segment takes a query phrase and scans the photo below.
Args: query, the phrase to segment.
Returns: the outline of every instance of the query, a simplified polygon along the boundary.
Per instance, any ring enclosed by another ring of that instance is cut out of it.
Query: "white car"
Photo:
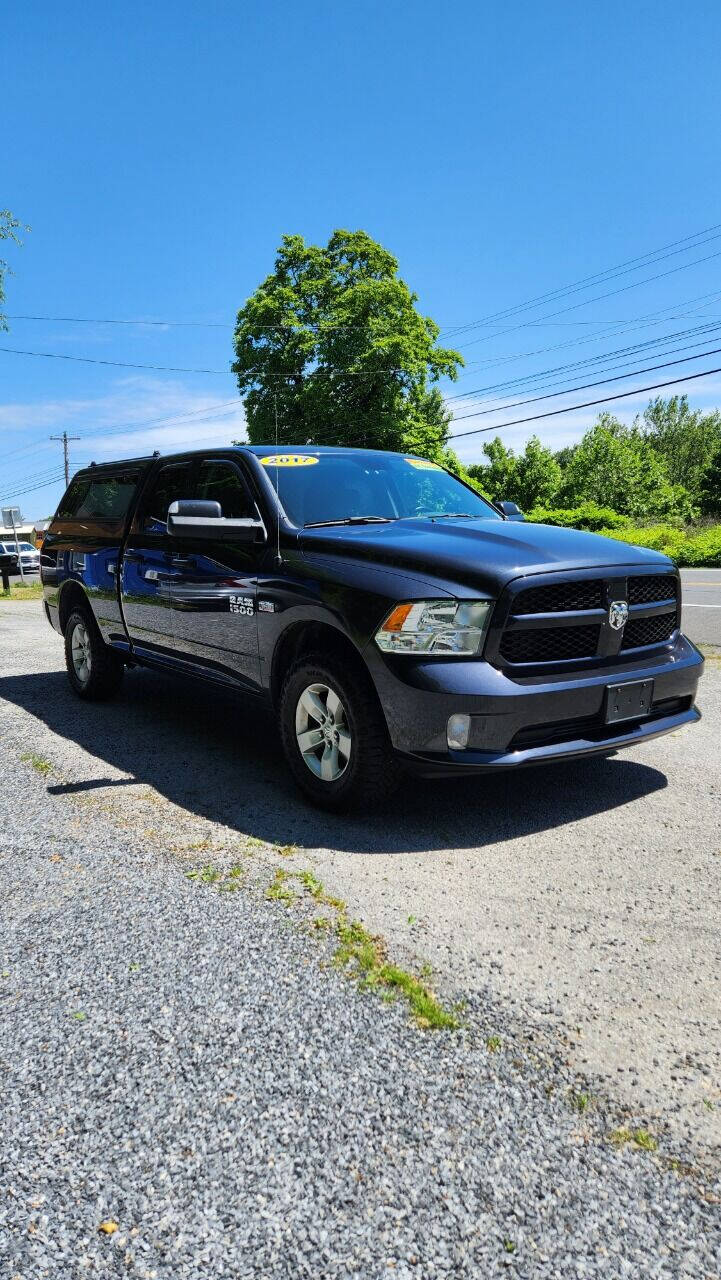
[[[20,554],[20,561],[24,572],[33,573],[40,573],[40,554],[37,548],[27,541],[19,541],[18,545]],[[17,549],[14,541],[0,542],[0,554],[4,553],[17,557]]]

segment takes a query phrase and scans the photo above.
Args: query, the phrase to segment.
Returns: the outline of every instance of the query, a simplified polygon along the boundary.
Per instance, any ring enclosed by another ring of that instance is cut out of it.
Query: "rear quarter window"
[[[138,483],[138,472],[118,472],[111,475],[87,475],[76,477],[69,486],[58,507],[56,519],[75,521],[107,521],[115,524],[124,520],[134,496]]]

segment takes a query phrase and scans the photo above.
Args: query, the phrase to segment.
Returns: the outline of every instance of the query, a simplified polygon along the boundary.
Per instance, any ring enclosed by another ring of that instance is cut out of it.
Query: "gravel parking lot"
[[[719,1276],[721,1269],[719,942],[721,663],[713,657],[702,688],[702,724],[619,757],[485,782],[407,786],[390,809],[359,820],[325,816],[307,808],[289,788],[271,725],[222,693],[135,670],[116,701],[103,707],[78,704],[65,684],[61,644],[33,604],[0,604],[0,720],[4,750],[0,873],[3,915],[0,1051],[6,1090],[0,1252],[9,1276],[329,1276]],[[308,926],[313,904],[268,901],[263,895],[276,869],[311,868],[409,969],[430,963],[433,986],[447,1003],[464,1000],[461,1032],[422,1032],[410,1023],[406,1007],[360,991],[328,966],[331,943]],[[227,894],[183,875],[207,863],[225,869],[242,862],[244,889]],[[608,1138],[624,1129],[659,1143],[656,1153]],[[111,1236],[97,1232],[105,1218],[119,1224]]]

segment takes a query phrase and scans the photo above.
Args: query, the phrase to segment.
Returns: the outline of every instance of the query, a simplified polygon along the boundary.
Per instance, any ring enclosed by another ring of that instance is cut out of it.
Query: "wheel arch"
[[[292,623],[278,638],[273,654],[271,669],[270,693],[274,707],[278,707],[285,677],[289,669],[306,654],[324,652],[350,662],[363,673],[372,686],[372,680],[367,665],[359,649],[345,633],[331,623],[315,620],[303,620]]]
[[[93,610],[86,592],[78,582],[73,580],[64,583],[59,594],[58,611],[58,621],[61,632],[64,633],[67,622],[72,612],[76,609],[81,609],[88,614],[90,618],[94,620]]]

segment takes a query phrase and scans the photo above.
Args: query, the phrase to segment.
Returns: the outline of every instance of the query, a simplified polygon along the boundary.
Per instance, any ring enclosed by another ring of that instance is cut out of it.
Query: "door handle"
[[[177,567],[191,567],[195,565],[194,559],[189,557],[175,556],[170,556],[170,564]]]
[[[123,556],[123,560],[128,562],[135,563],[140,563],[143,558],[141,554],[137,552],[131,551],[126,551]]]

